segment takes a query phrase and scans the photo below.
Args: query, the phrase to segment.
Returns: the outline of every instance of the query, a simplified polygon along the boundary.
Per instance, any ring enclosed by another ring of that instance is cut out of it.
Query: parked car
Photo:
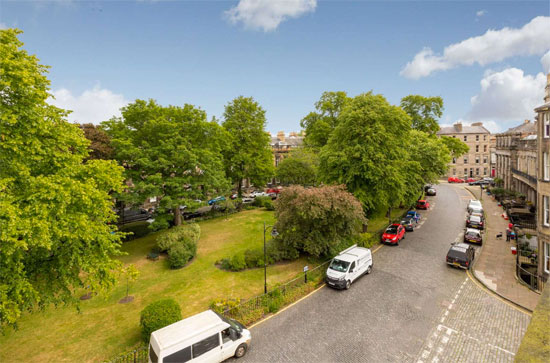
[[[208,200],[208,205],[212,205],[216,203],[221,201],[225,201],[227,199],[223,196],[219,196],[210,200]]]
[[[481,245],[482,243],[482,235],[480,230],[472,228],[467,228],[464,234],[463,240],[464,242],[468,242],[477,243]]]
[[[250,194],[250,197],[255,198],[259,196],[268,196],[268,194],[262,191],[255,191]]]
[[[447,254],[446,259],[446,264],[453,266],[466,269],[469,269],[475,257],[475,249],[471,246],[463,243],[459,243],[451,246]]]
[[[241,323],[218,314],[211,310],[207,310],[162,328],[151,333],[148,352],[149,362],[161,363],[166,362],[185,362],[189,361],[212,362],[221,362],[232,357],[240,358],[246,354],[251,342],[251,333]]]
[[[268,195],[270,193],[274,193],[279,194],[281,191],[281,189],[277,188],[269,188],[267,191]]]
[[[475,228],[481,230],[485,229],[484,228],[484,224],[480,217],[476,215],[477,216],[470,215],[467,220],[466,223],[466,227],[469,228]]]
[[[434,188],[435,187],[431,184],[426,184],[424,187],[424,191],[427,192],[430,188]]]
[[[476,182],[476,179],[472,178],[468,178],[463,182],[469,183]]]
[[[249,204],[247,203],[252,203],[254,200],[254,198],[248,197],[243,197],[242,199],[242,203]]]
[[[278,195],[277,193],[273,192],[269,192],[268,195],[273,200],[277,199]]]
[[[472,216],[476,216],[480,218],[483,223],[484,221],[484,217],[483,213],[477,212],[473,212],[469,215]]]
[[[464,180],[460,178],[454,177],[449,177],[448,180],[449,183],[464,183]]]
[[[416,204],[416,208],[419,209],[428,210],[430,206],[429,202],[425,200],[418,200]]]
[[[415,211],[412,210],[407,212],[406,217],[412,217],[415,222],[418,223],[421,218],[421,215],[416,211]]]
[[[400,223],[405,229],[408,233],[410,230],[410,232],[414,231],[414,226],[416,223],[413,217],[404,217],[401,221],[401,223]]]
[[[429,196],[435,196],[436,194],[436,189],[432,187],[426,190],[426,195]]]
[[[231,195],[230,198],[231,199],[233,200],[238,198],[238,194],[236,193],[235,193]]]
[[[339,253],[331,262],[326,273],[326,281],[328,285],[335,288],[348,289],[354,281],[364,274],[369,274],[372,270],[373,263],[371,250],[367,248],[358,247],[354,245],[349,248]]]
[[[381,241],[382,243],[386,243],[398,245],[401,240],[405,238],[405,234],[406,232],[404,227],[400,224],[393,224],[389,226],[388,226],[384,233],[382,234]]]
[[[478,200],[470,200],[468,204],[468,205],[467,209],[468,213],[472,213],[472,211],[474,208],[479,210],[480,208],[482,211],[482,207],[483,209],[481,202]]]

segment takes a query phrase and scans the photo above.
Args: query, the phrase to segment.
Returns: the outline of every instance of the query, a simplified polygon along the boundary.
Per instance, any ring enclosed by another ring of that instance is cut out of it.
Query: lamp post
[[[279,234],[274,226],[267,226],[265,222],[264,223],[263,229],[264,255],[264,293],[267,293],[267,268],[266,247],[266,231],[270,228],[272,229],[271,234],[272,237],[275,237],[279,235]]]

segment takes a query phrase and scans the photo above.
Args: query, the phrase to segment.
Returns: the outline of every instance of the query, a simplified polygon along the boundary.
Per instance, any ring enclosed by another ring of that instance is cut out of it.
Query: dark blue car
[[[224,196],[220,196],[218,197],[217,197],[208,201],[208,205],[212,205],[220,201],[224,201],[226,200]]]

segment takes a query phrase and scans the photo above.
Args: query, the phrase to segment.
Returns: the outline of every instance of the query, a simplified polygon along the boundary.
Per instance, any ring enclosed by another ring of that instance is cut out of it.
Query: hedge
[[[174,269],[182,267],[196,255],[198,238],[200,238],[200,228],[198,224],[194,223],[190,223],[175,227],[162,235],[157,240],[157,247],[160,252],[167,252],[170,267]]]
[[[145,342],[148,342],[152,332],[174,323],[182,319],[181,310],[179,305],[174,299],[163,299],[152,303],[145,307],[141,312],[140,323],[142,333],[142,337]]]

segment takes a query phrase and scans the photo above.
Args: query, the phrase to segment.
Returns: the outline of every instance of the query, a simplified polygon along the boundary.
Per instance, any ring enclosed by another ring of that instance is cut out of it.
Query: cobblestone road
[[[423,213],[423,224],[412,233],[407,233],[406,238],[399,246],[385,246],[374,255],[373,274],[362,277],[348,291],[337,291],[325,287],[308,298],[266,321],[252,328],[252,346],[243,361],[251,362],[451,362],[512,361],[530,317],[486,293],[467,278],[465,271],[448,267],[443,260],[451,242],[455,241],[463,230],[466,203],[470,198],[465,190],[444,184],[438,187],[438,196],[431,198],[432,210]]]

